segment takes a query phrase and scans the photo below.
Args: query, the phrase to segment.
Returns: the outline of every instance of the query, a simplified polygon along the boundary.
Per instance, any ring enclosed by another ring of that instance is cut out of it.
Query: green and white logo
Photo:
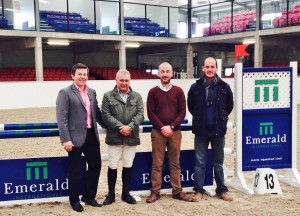
[[[261,102],[262,99],[261,94],[261,88],[263,88],[263,102],[269,102],[272,98],[272,101],[278,101],[279,97],[279,88],[278,83],[279,83],[278,79],[266,79],[262,80],[255,80],[255,102]],[[270,100],[270,90],[271,92],[272,97]],[[271,91],[270,88],[270,87],[272,87]]]
[[[287,141],[287,135],[285,134],[274,134],[274,129],[273,122],[261,122],[260,121],[258,130],[259,128],[258,135],[260,136],[246,136],[245,138],[246,144],[256,144],[254,145],[261,144],[272,144],[275,148],[275,145],[273,144],[286,143]]]
[[[260,128],[259,131],[259,135],[272,135],[273,133],[273,122],[263,122],[259,124]]]
[[[264,109],[270,109],[289,108],[291,104],[291,73],[288,71],[266,71],[268,72],[263,72],[243,73],[243,110]]]
[[[26,163],[26,180],[30,181],[31,179],[32,181],[32,174],[34,171],[34,179],[36,180],[45,179],[43,180],[48,179],[48,171],[47,162],[30,162]]]
[[[49,178],[48,171],[48,161],[31,161],[25,163],[26,175],[26,181],[20,182],[4,182],[4,195],[13,195],[15,200],[24,199],[31,199],[53,197],[57,197],[62,196],[62,192],[68,190],[68,178]]]

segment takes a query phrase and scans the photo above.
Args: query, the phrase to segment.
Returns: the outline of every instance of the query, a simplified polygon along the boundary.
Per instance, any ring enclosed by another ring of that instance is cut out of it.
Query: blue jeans
[[[195,151],[195,158],[194,191],[202,193],[205,193],[205,189],[203,189],[206,171],[207,151],[209,143],[211,143],[214,172],[214,175],[217,187],[216,190],[216,194],[219,195],[223,193],[228,191],[227,187],[224,184],[224,174],[223,170],[224,154],[224,150],[225,140],[224,136],[217,137],[212,133],[209,132],[205,135],[201,136],[195,135],[194,143]]]

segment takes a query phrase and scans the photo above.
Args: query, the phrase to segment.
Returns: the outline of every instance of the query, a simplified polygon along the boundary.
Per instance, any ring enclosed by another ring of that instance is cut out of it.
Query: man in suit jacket
[[[100,142],[97,127],[97,121],[103,128],[105,126],[102,120],[101,112],[98,106],[96,91],[88,87],[86,83],[88,79],[89,71],[88,66],[78,63],[72,67],[71,74],[73,80],[73,84],[61,90],[58,95],[56,103],[56,113],[61,142],[64,148],[68,153],[68,175],[69,197],[70,204],[73,210],[80,212],[84,210],[79,200],[80,188],[81,155],[84,154],[88,165],[88,169],[85,174],[85,182],[83,195],[81,200],[87,205],[90,205],[94,207],[101,207],[102,205],[95,200],[101,168]]]

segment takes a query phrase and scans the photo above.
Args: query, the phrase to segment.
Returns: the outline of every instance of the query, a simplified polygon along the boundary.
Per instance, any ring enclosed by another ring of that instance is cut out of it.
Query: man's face
[[[158,76],[160,79],[162,84],[166,84],[170,83],[171,78],[173,77],[173,73],[172,69],[169,65],[165,64],[161,65],[158,72]]]
[[[117,87],[121,92],[122,93],[126,93],[128,91],[130,84],[130,75],[128,74],[120,74],[116,77],[116,81]]]
[[[72,73],[72,79],[73,79],[75,84],[79,87],[83,87],[86,83],[88,79],[88,70],[83,68],[80,68],[76,69],[76,71],[74,75]]]
[[[203,66],[202,65],[202,70],[207,78],[209,79],[213,79],[216,75],[217,71],[216,63],[215,59],[211,58],[207,58],[209,59],[206,59]]]

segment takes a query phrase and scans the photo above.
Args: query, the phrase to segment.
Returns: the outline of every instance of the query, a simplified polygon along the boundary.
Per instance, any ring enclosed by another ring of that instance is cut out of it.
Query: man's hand
[[[64,149],[68,152],[70,152],[74,146],[72,142],[73,141],[68,141],[63,143]]]
[[[132,131],[131,127],[128,126],[128,125],[124,125],[120,127],[119,128],[119,132],[124,136],[128,136],[132,135]]]
[[[175,132],[171,129],[170,125],[166,125],[168,126],[163,126],[161,129],[161,134],[162,132],[163,136],[167,137],[171,137],[174,133]]]

